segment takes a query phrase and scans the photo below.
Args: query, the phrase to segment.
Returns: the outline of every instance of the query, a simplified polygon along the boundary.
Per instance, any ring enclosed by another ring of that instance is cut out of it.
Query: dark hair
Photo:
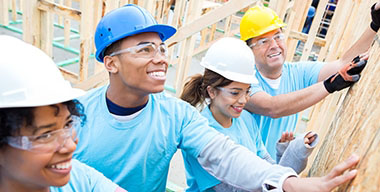
[[[112,54],[112,53],[117,51],[121,49],[120,48],[124,38],[121,39],[114,42],[106,48],[104,52],[104,56],[108,56],[108,55]]]
[[[253,38],[251,38],[245,41],[248,47],[249,46],[250,46]]]
[[[191,79],[185,83],[182,94],[181,94],[180,98],[185,101],[196,107],[203,103],[204,102],[206,98],[210,98],[210,97],[207,91],[207,87],[210,86],[214,88],[227,86],[228,85],[234,81],[229,80],[217,73],[207,69],[205,69],[203,77],[200,73],[189,78]]]
[[[37,107],[23,107],[19,108],[0,108],[0,148],[4,147],[7,143],[6,137],[14,135],[20,134],[20,131],[23,126],[31,126],[34,122],[34,110]],[[81,118],[82,125],[85,121],[86,117],[84,114],[84,109],[82,104],[77,100],[71,100],[61,103],[64,105],[66,105],[71,115],[76,116]],[[59,112],[59,108],[57,108],[57,115]],[[50,105],[53,106],[55,105]]]

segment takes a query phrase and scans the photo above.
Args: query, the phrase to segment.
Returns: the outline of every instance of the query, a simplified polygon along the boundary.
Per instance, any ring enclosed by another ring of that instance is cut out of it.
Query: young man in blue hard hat
[[[96,52],[97,61],[103,62],[110,75],[110,84],[93,90],[79,100],[84,106],[87,117],[86,124],[78,130],[78,136],[80,140],[75,157],[93,167],[129,191],[165,191],[166,183],[170,160],[178,148],[182,149],[199,161],[201,165],[215,177],[228,184],[251,191],[270,191],[270,189],[291,191],[330,190],[340,184],[353,178],[357,173],[353,171],[340,175],[358,162],[358,157],[353,157],[334,169],[329,176],[318,178],[297,178],[295,173],[292,169],[270,164],[261,159],[244,147],[237,145],[228,138],[208,126],[208,122],[196,109],[185,102],[167,95],[163,92],[168,64],[166,55],[167,51],[164,41],[177,31],[171,26],[157,24],[152,15],[144,9],[138,6],[130,4],[112,11],[103,17],[99,23],[95,34]]]
[[[352,59],[356,56],[367,51],[373,40],[380,25],[380,1],[373,6],[371,11],[372,17],[372,23],[357,42],[338,60],[324,64],[320,62],[285,62],[286,48],[284,36],[282,29],[285,25],[275,12],[271,9],[260,6],[256,6],[249,9],[243,17],[240,26],[241,39],[247,42],[255,56],[256,68],[258,72],[256,75],[259,83],[252,86],[253,90],[253,94],[250,100],[246,105],[246,109],[252,113],[260,127],[263,141],[272,157],[275,157],[275,145],[283,132],[295,130],[299,112],[317,103],[331,93],[345,88],[351,85],[359,79],[359,74],[365,65],[365,61],[360,62],[361,66],[351,74],[349,70]],[[333,76],[340,70],[341,75]]]

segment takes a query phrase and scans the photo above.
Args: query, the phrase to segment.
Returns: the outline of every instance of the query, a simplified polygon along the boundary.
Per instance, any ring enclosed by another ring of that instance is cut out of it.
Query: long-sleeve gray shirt
[[[278,145],[279,166],[275,162],[268,154],[262,159],[255,154],[254,154],[246,148],[236,144],[226,136],[216,137],[207,145],[198,158],[198,160],[202,167],[215,177],[223,182],[213,188],[216,191],[282,191],[282,185],[285,179],[291,176],[296,176],[294,170],[299,173],[305,168],[307,162],[307,158],[310,154],[318,142],[318,135],[310,145],[305,145],[303,140],[306,133],[304,135],[286,143],[279,143]]]

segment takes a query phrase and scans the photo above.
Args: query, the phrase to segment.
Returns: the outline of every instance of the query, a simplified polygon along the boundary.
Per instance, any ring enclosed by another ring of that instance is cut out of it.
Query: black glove
[[[380,27],[380,8],[379,10],[375,10],[375,8],[376,2],[373,6],[372,4],[371,11],[371,15],[372,21],[370,25],[371,29],[375,31],[375,32],[379,32],[378,31]]]
[[[353,59],[353,64],[354,64],[352,68],[350,68],[347,72],[347,74],[353,76],[351,75],[360,74],[365,67],[367,63],[367,60],[360,60],[360,57],[358,56]]]
[[[367,62],[367,60],[360,60],[359,56],[353,59],[352,63],[348,64],[342,68],[339,72],[331,76],[323,82],[326,89],[329,93],[332,93],[336,91],[339,91],[352,85],[357,82],[360,78],[360,74],[365,67]]]
[[[329,93],[332,93],[336,91],[339,91],[352,85],[360,79],[360,74],[355,75],[354,74],[353,79],[357,80],[355,81],[348,81],[344,80],[344,78],[338,73],[336,73],[324,81],[324,85],[326,89]]]

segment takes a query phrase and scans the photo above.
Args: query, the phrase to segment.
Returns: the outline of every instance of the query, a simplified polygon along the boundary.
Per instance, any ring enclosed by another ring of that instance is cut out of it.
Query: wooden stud
[[[231,29],[232,25],[232,15],[228,17],[225,19],[224,31],[224,35],[225,37],[230,36]]]
[[[12,0],[11,3],[12,1],[12,20],[15,21],[17,20],[17,7],[16,0]]]
[[[80,21],[81,19],[81,11],[76,9],[55,3],[45,0],[39,0],[38,9],[48,12],[54,12],[54,13],[65,17],[71,19]]]
[[[65,19],[61,16],[58,16],[58,23],[59,25],[63,25],[64,23],[63,19]],[[59,0],[59,4],[62,5],[64,5],[64,0]]]
[[[109,80],[109,75],[107,71],[105,70],[102,71],[88,78],[86,81],[80,82],[74,85],[75,88],[79,88],[83,90],[89,90],[92,88],[103,85]]]
[[[23,11],[24,9],[23,16],[23,29],[27,29],[29,30],[24,30],[23,37],[24,41],[33,45],[40,48],[40,41],[41,27],[40,29],[41,23],[41,14],[39,9],[38,8],[38,0],[29,0],[24,2],[24,6]]]
[[[119,7],[119,2],[115,0],[103,0],[103,5],[105,6],[105,10],[104,15],[111,11],[112,10],[113,10]]]
[[[9,0],[3,0],[1,1],[0,2],[0,23],[1,25],[5,25],[5,26],[9,25],[9,19],[8,10],[9,4]]]
[[[336,8],[332,19],[328,30],[326,36],[326,40],[327,44],[321,48],[318,58],[319,61],[332,60],[337,57],[332,56],[332,54],[336,54],[338,52],[336,51],[331,51],[331,52],[328,50],[336,50],[337,46],[338,45],[340,41],[347,23],[349,15],[347,13],[346,15],[346,10],[352,10],[353,2],[351,1],[339,1]],[[329,51],[330,55],[331,55],[329,59],[327,59],[327,55]]]
[[[181,92],[184,80],[187,75],[188,69],[191,63],[192,55],[192,50],[194,49],[195,43],[195,36],[190,36],[184,41],[180,49],[181,55],[180,55],[183,60],[181,60],[177,66],[175,83],[176,95],[179,96]],[[188,7],[188,14],[186,20],[189,22],[197,18],[201,15],[201,6],[203,2],[202,1],[204,0],[199,0],[201,1],[193,1],[189,2]]]
[[[41,50],[42,50],[48,55],[51,57],[53,56],[53,52],[52,54],[53,48],[53,24],[53,17],[52,13],[44,11],[41,11],[41,15],[40,13],[41,19],[41,26],[40,41],[41,39],[40,45]]]
[[[290,11],[290,17],[289,22],[285,30],[285,32],[286,36],[290,34],[290,31],[302,31],[303,26],[305,22],[308,9],[310,6],[312,2],[312,0],[301,0],[295,0],[294,5]],[[287,51],[286,60],[288,61],[292,61],[295,53],[298,42],[297,40],[292,39],[288,39],[287,42]]]
[[[64,45],[65,47],[69,47],[70,43],[70,34],[71,24],[71,20],[67,18],[64,18]],[[68,7],[71,7],[72,5],[72,1],[70,0],[65,0],[64,5]]]
[[[59,67],[59,69],[64,78],[69,81],[73,84],[79,83],[78,82],[78,75],[68,70],[61,67]]]
[[[80,6],[82,11],[80,27],[80,41],[81,39],[80,48],[80,57],[79,61],[80,69],[79,78],[80,76],[80,82],[82,82],[87,79],[88,73],[88,59],[90,55],[90,52],[93,40],[93,20],[94,22],[93,15],[93,9],[85,9],[88,7],[93,7],[94,5],[94,1],[92,0],[81,0],[80,2]]]
[[[309,32],[308,38],[305,44],[304,45],[302,53],[301,60],[304,61],[308,60],[309,57],[317,34],[318,29],[320,26],[320,22],[325,11],[326,6],[328,2],[328,0],[321,0],[318,5],[318,7],[315,15],[310,29]]]

